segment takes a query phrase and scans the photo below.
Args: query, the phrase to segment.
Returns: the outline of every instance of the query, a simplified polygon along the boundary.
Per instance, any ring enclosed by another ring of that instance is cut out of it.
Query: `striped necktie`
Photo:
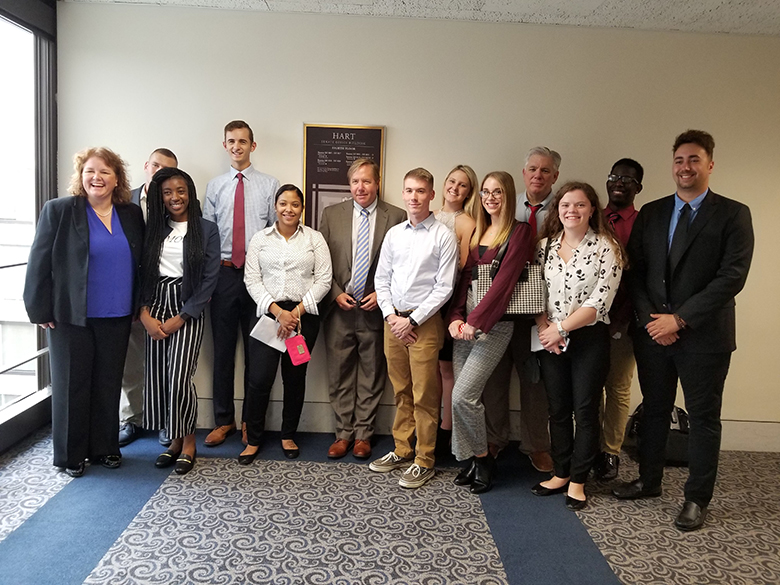
[[[361,211],[361,216],[358,231],[355,259],[355,265],[353,269],[353,297],[358,301],[362,299],[364,293],[367,275],[369,267],[369,212],[364,207]]]

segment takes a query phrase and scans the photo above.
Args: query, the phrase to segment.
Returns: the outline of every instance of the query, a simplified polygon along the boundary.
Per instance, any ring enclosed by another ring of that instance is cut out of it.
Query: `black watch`
[[[409,315],[408,319],[410,323],[413,327],[417,327],[420,325],[410,316]]]

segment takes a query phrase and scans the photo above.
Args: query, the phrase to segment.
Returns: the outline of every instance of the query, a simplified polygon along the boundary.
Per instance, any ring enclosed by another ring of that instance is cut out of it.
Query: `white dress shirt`
[[[358,234],[360,224],[362,220],[362,212],[363,207],[353,201],[352,238],[352,261],[351,266],[354,267],[357,265],[356,257]],[[369,230],[368,250],[369,254],[369,267],[371,264],[371,253],[373,249],[373,244],[376,222],[376,212],[378,199],[375,199],[369,206],[365,208],[368,212]],[[354,273],[346,287],[345,292],[351,295],[354,291],[353,281]]]
[[[606,237],[598,236],[590,227],[581,242],[574,251],[568,263],[564,262],[558,253],[561,246],[561,233],[551,241],[545,264],[544,259],[547,238],[538,242],[536,255],[538,264],[544,263],[544,277],[548,291],[547,308],[548,318],[554,322],[563,321],[581,307],[591,307],[596,309],[596,317],[590,326],[599,321],[610,324],[608,313],[620,282],[622,269],[619,265],[610,241]]]
[[[278,180],[271,176],[258,171],[251,165],[242,171],[244,184],[245,232],[245,250],[255,234],[276,221],[276,215],[274,207],[274,197],[280,185]],[[217,224],[221,243],[221,260],[232,260],[233,214],[238,170],[232,167],[229,172],[213,179],[208,183],[202,214],[204,218]]]
[[[410,316],[420,325],[441,308],[452,294],[458,263],[458,252],[455,237],[449,228],[437,220],[432,213],[415,227],[408,220],[391,228],[387,233],[383,242],[375,277],[375,285],[378,303],[384,318],[398,311],[413,311]]]
[[[307,313],[317,315],[318,311],[317,304],[330,290],[332,279],[332,270],[330,253],[324,238],[319,232],[300,224],[294,234],[287,241],[278,231],[275,224],[257,233],[250,242],[246,258],[244,281],[250,295],[257,304],[257,316],[259,317],[268,312],[270,305],[274,302],[283,300],[302,302]]]

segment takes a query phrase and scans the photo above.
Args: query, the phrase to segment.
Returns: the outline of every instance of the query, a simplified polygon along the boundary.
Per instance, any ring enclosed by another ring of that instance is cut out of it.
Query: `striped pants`
[[[148,429],[166,429],[168,436],[173,440],[195,432],[197,413],[197,395],[193,380],[204,330],[204,321],[202,317],[189,319],[177,332],[162,340],[154,340],[147,335],[144,406],[144,427]],[[153,318],[163,322],[178,314],[183,304],[181,297],[181,278],[161,277],[156,287],[150,313]]]

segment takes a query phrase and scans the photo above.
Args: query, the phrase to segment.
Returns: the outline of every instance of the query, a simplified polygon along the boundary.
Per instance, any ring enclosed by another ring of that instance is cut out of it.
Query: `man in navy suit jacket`
[[[688,130],[676,138],[673,150],[673,177],[677,185],[676,194],[648,203],[640,210],[629,241],[629,286],[635,310],[637,329],[634,336],[634,346],[644,406],[640,446],[640,478],[612,490],[615,496],[622,499],[660,496],[666,443],[679,378],[690,418],[689,451],[689,478],[685,486],[685,503],[675,522],[678,529],[686,531],[699,529],[704,522],[716,480],[721,434],[720,416],[723,390],[732,352],[736,349],[735,328],[735,297],[745,285],[753,253],[754,239],[749,207],[721,196],[708,189],[713,165],[714,140],[707,132]]]

